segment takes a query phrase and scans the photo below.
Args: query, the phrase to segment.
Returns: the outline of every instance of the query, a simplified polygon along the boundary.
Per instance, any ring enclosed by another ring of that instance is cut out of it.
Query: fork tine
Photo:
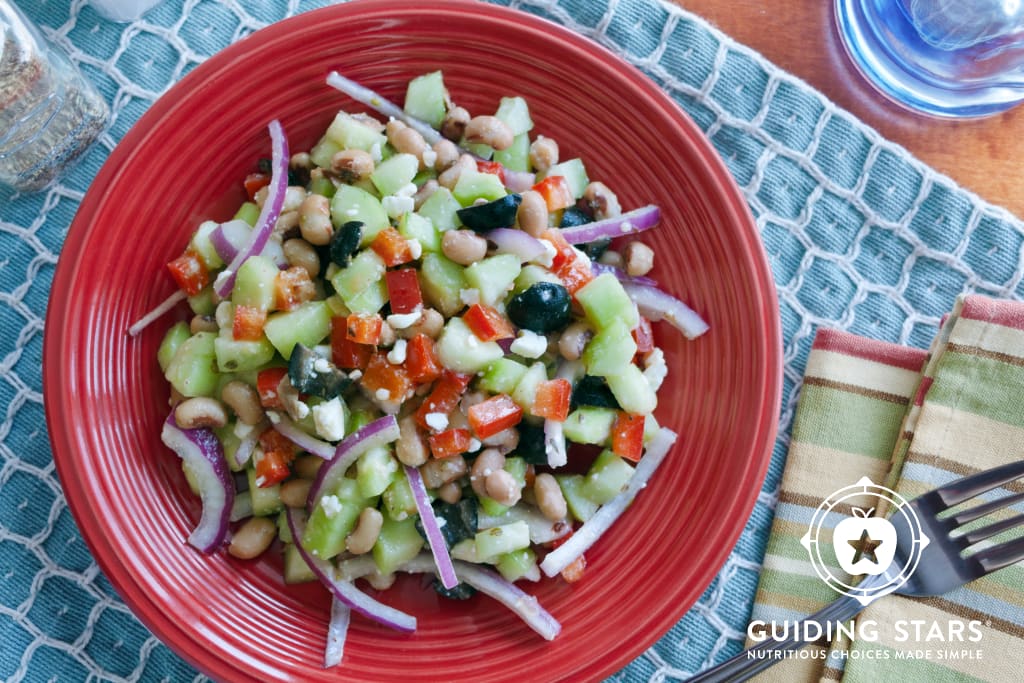
[[[980,551],[970,557],[980,564],[986,574],[1016,563],[1024,558],[1024,536]]]
[[[962,543],[964,548],[1008,530],[1024,525],[1024,514],[1019,514],[1012,517],[992,523],[961,535],[957,537],[958,542]]]
[[[1024,460],[1021,460],[957,480],[937,489],[933,493],[937,495],[947,507],[955,506],[980,494],[1024,476]]]
[[[1024,501],[1024,493],[1019,493],[1008,496],[973,507],[956,514],[949,517],[954,526],[958,527],[988,515],[996,511],[1017,503]]]

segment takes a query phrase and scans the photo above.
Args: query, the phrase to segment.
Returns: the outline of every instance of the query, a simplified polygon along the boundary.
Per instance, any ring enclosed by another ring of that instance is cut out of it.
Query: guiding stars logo
[[[827,497],[815,511],[808,531],[801,540],[819,577],[835,591],[854,598],[865,605],[877,598],[895,591],[907,581],[919,564],[922,551],[930,541],[924,534],[915,512],[899,494],[864,477],[855,484],[839,489]],[[868,576],[881,578],[855,585],[852,579],[832,572],[836,563],[850,577]],[[898,515],[903,516],[901,528],[909,529],[909,538],[901,540],[891,520]],[[880,509],[890,509],[890,519],[873,516]],[[897,549],[902,541],[904,547],[897,557]],[[851,509],[852,514],[844,514],[841,510]]]

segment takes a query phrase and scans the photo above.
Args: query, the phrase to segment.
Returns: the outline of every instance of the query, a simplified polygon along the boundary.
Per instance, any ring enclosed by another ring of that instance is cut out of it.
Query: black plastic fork
[[[916,569],[895,592],[902,595],[921,597],[940,595],[1024,559],[1024,536],[969,552],[974,545],[1008,531],[1024,526],[1024,513],[989,523],[969,531],[960,531],[963,527],[1024,500],[1024,493],[1012,494],[948,515],[948,511],[982,494],[1024,477],[1024,461],[1018,461],[962,478],[917,497],[906,505],[916,514],[921,531],[930,541],[922,550],[914,550],[914,539],[920,535],[910,525],[907,514],[894,514],[889,519],[897,531],[896,557],[891,567],[901,566],[908,561],[910,553],[921,552]],[[788,639],[769,639],[690,679],[690,683],[722,683],[746,680],[783,659],[773,653],[800,649],[808,643],[799,637],[805,632],[804,623],[846,622],[865,608],[866,604],[853,597],[844,596],[803,621],[799,626],[787,629]],[[896,576],[887,572],[876,576],[868,576],[858,585],[858,589],[870,589],[886,585]]]

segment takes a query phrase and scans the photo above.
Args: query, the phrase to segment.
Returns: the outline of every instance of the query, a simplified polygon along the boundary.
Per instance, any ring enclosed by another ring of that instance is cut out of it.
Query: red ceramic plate
[[[44,340],[46,408],[56,464],[70,506],[98,563],[136,615],[163,641],[201,670],[219,680],[594,681],[625,666],[672,626],[710,583],[744,526],[764,476],[776,432],[781,374],[778,310],[771,274],[747,207],[723,164],[696,126],[651,81],[610,53],[569,31],[526,14],[479,3],[362,0],[300,15],[253,34],[195,69],[152,107],[117,147],[90,188],[69,233],[54,281]],[[591,177],[613,186],[626,209],[653,202],[663,207],[662,225],[647,238],[658,254],[654,276],[708,319],[712,331],[694,343],[664,325],[655,332],[672,369],[656,416],[682,435],[671,456],[614,530],[589,552],[586,579],[571,586],[552,579],[530,588],[565,628],[555,642],[544,642],[503,607],[480,595],[465,603],[443,601],[413,576],[403,580],[382,599],[418,615],[420,627],[413,635],[400,635],[355,616],[341,668],[325,671],[320,666],[328,612],[328,596],[318,585],[284,586],[278,558],[241,562],[221,553],[204,557],[184,542],[200,513],[175,456],[159,442],[169,394],[155,361],[156,349],[173,313],[133,339],[126,327],[173,291],[164,265],[181,252],[191,231],[205,218],[227,220],[244,197],[240,181],[269,150],[267,121],[279,117],[295,150],[310,147],[338,109],[354,105],[323,82],[333,68],[400,102],[410,77],[440,68],[456,101],[476,113],[493,111],[502,95],[526,96],[539,133],[558,139],[564,158],[583,156]]]

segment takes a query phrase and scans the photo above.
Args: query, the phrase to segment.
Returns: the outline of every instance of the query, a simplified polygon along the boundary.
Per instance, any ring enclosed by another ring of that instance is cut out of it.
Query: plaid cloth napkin
[[[809,356],[778,504],[751,621],[769,625],[797,621],[839,597],[818,575],[802,542],[818,506],[836,490],[865,478],[893,489],[907,500],[961,477],[1024,457],[1024,304],[972,295],[959,299],[927,352],[828,329],[819,329]],[[892,595],[873,601],[857,619],[865,628],[855,629],[852,641],[842,633],[826,646],[820,642],[760,675],[762,680],[916,681],[1011,680],[1024,666],[1024,565],[1017,564],[939,597],[920,599]],[[1024,491],[1024,485],[1016,482],[982,497],[986,500]],[[1019,506],[1005,510],[1001,519],[1020,513]]]

